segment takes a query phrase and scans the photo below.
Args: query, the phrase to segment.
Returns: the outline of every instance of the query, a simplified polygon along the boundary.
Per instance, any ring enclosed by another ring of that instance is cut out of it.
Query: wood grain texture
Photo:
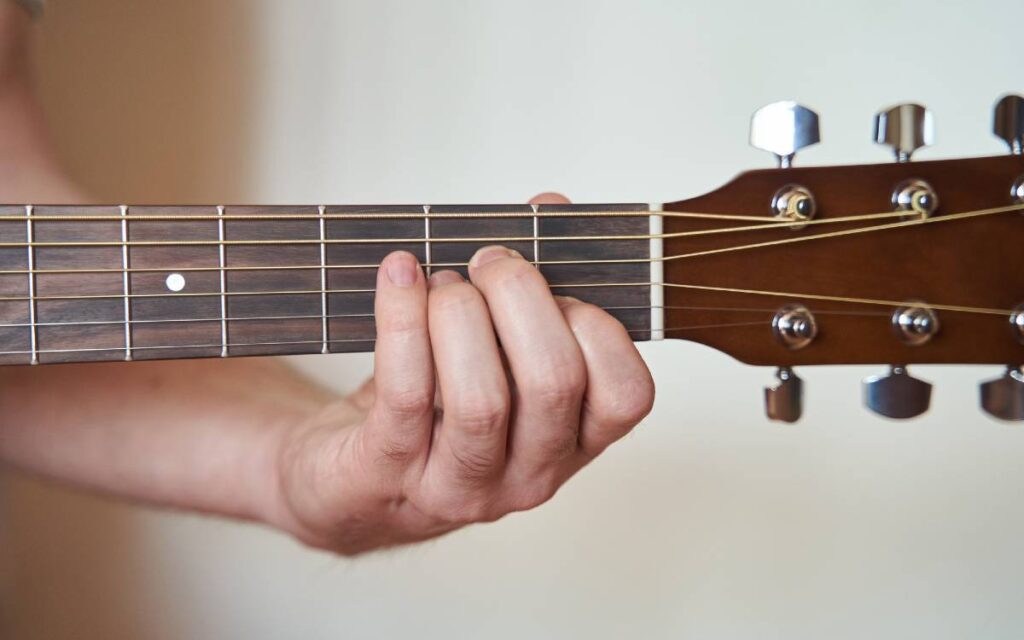
[[[665,265],[666,282],[760,290],[1008,309],[1024,302],[1024,214],[1011,213],[669,261]],[[868,363],[975,363],[1018,364],[1024,361],[1024,345],[1013,338],[1007,316],[940,311],[941,331],[931,342],[919,347],[904,346],[890,326],[893,307],[817,301],[809,299],[700,291],[668,287],[665,291],[667,336],[703,343],[750,364],[775,365]],[[754,215],[763,214],[770,223],[769,206],[775,191],[789,182],[806,186],[816,195],[820,219],[892,211],[890,199],[894,186],[908,178],[923,178],[935,188],[940,198],[939,216],[1010,204],[1010,184],[1024,173],[1024,157],[999,157],[898,164],[765,170],[746,173],[717,190],[703,196],[666,205],[665,210]],[[666,256],[890,222],[883,220],[773,230],[672,238],[665,241]],[[789,302],[802,302],[816,314],[821,334],[810,346],[798,351],[789,350],[773,338],[770,323],[776,309]],[[670,233],[720,227],[722,222],[666,217],[664,230]],[[746,326],[689,328],[752,322]]]
[[[329,206],[265,206],[130,206],[123,215],[120,206],[36,207],[28,220],[23,206],[0,207],[0,242],[24,244],[31,226],[36,243],[60,245],[33,247],[35,297],[29,300],[28,246],[0,247],[1,282],[0,314],[0,365],[31,362],[32,302],[37,313],[35,331],[40,362],[268,355],[372,350],[374,345],[374,293],[377,265],[393,250],[412,252],[430,270],[453,268],[462,272],[472,253],[495,238],[527,238],[506,243],[532,262],[598,260],[586,265],[540,264],[556,292],[603,306],[623,322],[636,340],[650,337],[648,216],[566,217],[585,208],[545,206],[539,218],[529,206],[432,206],[436,219],[424,216],[424,207],[418,206]],[[546,236],[640,235],[641,240],[545,240]],[[599,205],[585,210],[646,212],[647,205]],[[179,291],[168,287],[169,276],[184,284]],[[625,257],[642,263],[600,263]],[[513,219],[474,214],[515,214]]]

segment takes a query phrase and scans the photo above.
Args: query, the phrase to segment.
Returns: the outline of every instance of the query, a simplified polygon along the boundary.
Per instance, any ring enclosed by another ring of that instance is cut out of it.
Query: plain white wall
[[[651,418],[542,508],[408,549],[351,561],[307,551],[283,536],[254,526],[117,505],[8,476],[5,488],[11,638],[376,638],[391,637],[588,638],[1019,637],[1024,616],[1019,600],[1024,586],[1024,432],[979,414],[976,383],[998,369],[919,367],[916,373],[937,383],[931,414],[904,425],[876,419],[859,407],[859,379],[876,368],[804,369],[809,392],[805,420],[797,426],[770,425],[761,416],[761,388],[772,376],[704,348],[673,342],[642,346],[661,390]],[[881,106],[912,98],[935,111],[938,145],[919,154],[920,159],[1002,153],[989,131],[991,103],[1003,92],[1024,90],[1020,36],[1024,5],[1016,0],[965,3],[913,1],[826,2],[394,1],[251,1],[55,0],[40,31],[42,87],[62,152],[81,180],[105,199],[135,201],[334,202],[513,202],[555,188],[580,201],[658,201],[684,198],[713,188],[741,169],[770,166],[771,159],[746,145],[748,114],[765,102],[794,97],[821,112],[823,143],[798,157],[801,164],[889,161],[888,153],[870,143],[870,117]],[[367,356],[296,358],[296,365],[340,388],[349,388],[371,371]]]

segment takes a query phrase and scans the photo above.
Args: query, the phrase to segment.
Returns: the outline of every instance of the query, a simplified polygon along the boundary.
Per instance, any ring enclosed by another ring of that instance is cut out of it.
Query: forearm
[[[258,520],[279,519],[277,462],[282,435],[337,398],[316,386],[279,361],[263,359],[235,360],[115,363],[2,368],[0,374],[0,461],[43,476],[150,503]]]

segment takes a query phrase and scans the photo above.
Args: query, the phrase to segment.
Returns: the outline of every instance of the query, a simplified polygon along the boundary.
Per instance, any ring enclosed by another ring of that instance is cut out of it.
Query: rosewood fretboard
[[[375,338],[373,308],[376,266],[390,251],[405,250],[415,254],[428,270],[453,268],[462,272],[473,251],[486,244],[506,244],[537,264],[555,291],[603,306],[619,319],[636,340],[650,339],[652,326],[651,218],[646,205],[423,206],[260,206],[12,206],[0,207],[0,364],[372,351]]]

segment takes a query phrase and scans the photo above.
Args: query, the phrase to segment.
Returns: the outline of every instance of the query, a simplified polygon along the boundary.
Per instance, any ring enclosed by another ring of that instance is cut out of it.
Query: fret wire
[[[539,267],[540,263],[540,251],[539,228],[539,219],[538,215],[539,211],[539,205],[533,204],[531,206],[533,213],[532,220],[533,242],[533,264]]]
[[[39,364],[38,333],[36,311],[36,296],[35,250],[33,244],[34,233],[33,226],[33,206],[28,204],[25,208],[27,250],[27,264],[29,273],[28,282],[28,300],[30,324],[30,339],[31,351],[30,364]]]
[[[425,258],[424,267],[425,273],[428,278],[432,275],[431,229],[431,224],[430,219],[431,209],[431,205],[423,205],[423,212],[425,252]]]
[[[129,238],[127,225],[128,207],[122,204],[121,209],[122,266],[123,274],[124,308],[125,360],[132,361],[131,305],[129,295],[130,295],[129,258],[129,248],[127,243]]]
[[[319,218],[320,256],[321,301],[322,321],[321,331],[323,343],[321,353],[329,353],[328,341],[329,335],[328,320],[327,318],[328,314],[327,281],[325,232],[325,205],[318,206]]]
[[[225,270],[226,262],[225,233],[224,206],[217,206],[218,218],[218,236],[220,241],[218,254],[219,260],[220,307],[221,311],[221,357],[227,357],[228,353],[227,301],[226,292],[226,277]]]

